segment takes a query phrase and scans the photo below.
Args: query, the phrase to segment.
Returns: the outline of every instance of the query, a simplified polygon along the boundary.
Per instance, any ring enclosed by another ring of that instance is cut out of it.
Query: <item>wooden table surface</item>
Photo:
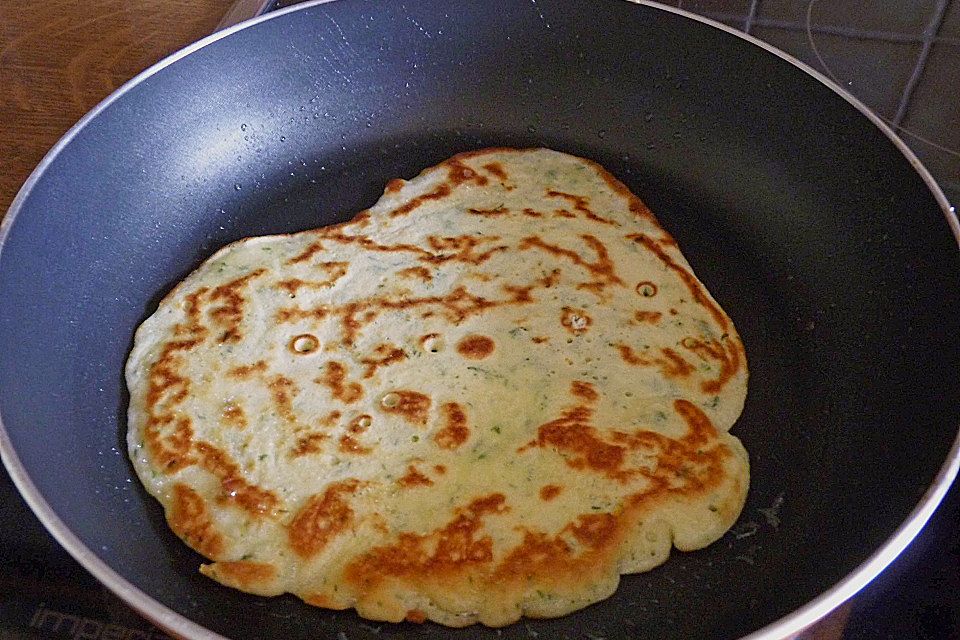
[[[0,0],[0,216],[4,215],[17,191],[50,147],[84,114],[124,82],[140,71],[190,42],[212,32],[233,0],[44,0],[29,3],[12,0]]]
[[[4,215],[20,187],[51,146],[83,115],[125,81],[177,49],[212,32],[233,4],[233,0],[43,0],[29,4],[10,0],[0,0],[0,218]],[[814,630],[808,630],[804,638],[828,640],[839,637],[849,611],[846,605]]]

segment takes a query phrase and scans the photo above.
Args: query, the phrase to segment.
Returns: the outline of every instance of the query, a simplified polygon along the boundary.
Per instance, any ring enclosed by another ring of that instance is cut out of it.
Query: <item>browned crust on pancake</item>
[[[223,422],[228,425],[236,428],[243,429],[247,427],[248,421],[246,414],[241,405],[235,402],[228,402],[223,406],[222,414]]]
[[[358,480],[348,480],[330,484],[323,493],[312,496],[299,511],[288,526],[288,537],[290,546],[296,554],[304,558],[309,558],[317,554],[334,538],[352,526],[354,522],[354,512],[345,498],[356,491],[360,484]]]
[[[404,487],[431,486],[435,483],[430,478],[419,471],[414,464],[408,465],[406,473],[398,479],[397,483]]]
[[[208,311],[209,318],[221,329],[221,333],[216,338],[219,343],[238,343],[242,338],[240,324],[243,318],[245,299],[241,293],[248,283],[264,274],[267,270],[261,268],[241,277],[219,286],[212,291],[209,296],[209,301],[221,303]]]
[[[730,340],[719,341],[715,340],[701,340],[687,336],[680,345],[693,352],[704,360],[712,361],[721,367],[717,379],[703,381],[700,386],[705,393],[719,393],[726,384],[739,372],[741,365],[741,352],[742,348],[737,342]]]
[[[477,251],[478,247],[496,242],[501,239],[497,236],[478,237],[470,235],[463,235],[459,236],[428,236],[427,241],[434,253],[430,255],[419,258],[427,263],[440,264],[452,261],[475,265],[482,264],[495,254],[509,249],[506,245],[498,245],[483,251]]]
[[[416,266],[403,269],[396,272],[398,276],[403,277],[416,278],[423,282],[428,283],[432,280],[433,276],[430,270],[422,266]]]
[[[593,402],[597,400],[599,396],[592,383],[581,381],[573,381],[571,384],[571,394],[586,402]]]
[[[321,433],[310,433],[303,436],[299,437],[294,448],[290,452],[290,457],[293,458],[320,452],[323,450],[323,443],[330,438],[328,435]]]
[[[145,446],[162,473],[174,473],[193,464],[195,460],[191,455],[193,431],[190,417],[177,414],[177,407],[188,396],[190,389],[190,380],[179,373],[179,369],[182,353],[187,352],[202,344],[209,332],[201,322],[201,301],[208,289],[202,288],[186,296],[185,305],[186,322],[174,326],[174,335],[179,337],[164,344],[157,358],[149,369],[147,390],[145,400],[146,423],[144,430]]]
[[[270,515],[279,503],[278,497],[272,492],[249,482],[242,476],[239,465],[231,459],[226,452],[207,442],[200,441],[193,444],[198,456],[198,464],[219,479],[221,484],[221,494],[218,499],[225,503],[233,504],[246,511],[252,516],[259,517]]]
[[[584,309],[567,307],[563,307],[560,323],[568,332],[574,335],[580,335],[587,332],[592,323],[592,319]]]
[[[509,177],[504,168],[502,163],[494,161],[483,164],[482,168],[501,181],[505,181],[509,179]]]
[[[408,611],[404,619],[406,621],[418,624],[425,622],[427,619],[427,614],[423,611],[419,609],[413,609]]]
[[[355,438],[349,435],[343,435],[339,440],[339,451],[349,454],[358,455],[365,455],[370,453],[374,449],[363,445]]]
[[[444,198],[449,195],[453,191],[448,184],[440,184],[431,191],[420,196],[415,197],[405,204],[397,208],[390,213],[390,217],[398,217],[408,214],[424,203],[431,200],[439,200]]]
[[[579,212],[584,215],[587,219],[603,224],[614,226],[621,226],[613,220],[599,215],[589,208],[589,198],[585,196],[577,195],[551,189],[547,191],[547,196],[555,198],[561,198],[572,204],[575,211]]]
[[[557,497],[562,491],[562,487],[555,484],[549,484],[542,487],[539,492],[540,498],[544,501],[550,501]]]
[[[330,361],[326,363],[323,376],[313,380],[315,382],[328,388],[334,398],[348,404],[356,402],[364,396],[364,391],[362,385],[356,382],[346,382],[347,370],[343,363],[336,361]]]
[[[452,520],[446,525],[427,535],[401,533],[394,544],[375,547],[349,564],[344,573],[345,580],[361,594],[370,593],[386,579],[392,577],[401,578],[410,583],[417,583],[422,581],[449,582],[469,568],[489,563],[493,560],[493,550],[492,539],[488,536],[478,536],[483,518],[505,512],[508,508],[504,494],[497,493],[476,498],[465,507],[458,508]]]
[[[556,441],[547,436],[533,446],[560,446],[561,450],[579,456],[570,460],[573,467],[582,464],[592,470],[619,476],[643,475],[650,481],[647,488],[630,495],[620,513],[589,513],[578,515],[554,535],[526,528],[522,541],[495,564],[489,537],[479,535],[482,519],[510,510],[502,493],[478,497],[465,507],[457,509],[452,521],[427,534],[400,533],[393,544],[377,547],[348,564],[343,576],[354,588],[360,602],[379,596],[399,579],[404,584],[423,590],[431,584],[460,585],[468,574],[477,589],[505,589],[509,584],[535,585],[539,588],[570,589],[583,576],[604,573],[619,551],[626,536],[652,505],[673,499],[687,500],[710,492],[724,481],[723,462],[731,454],[727,446],[716,441],[717,432],[705,414],[690,402],[678,398],[673,407],[688,425],[688,432],[676,441],[651,431],[613,432],[611,442],[605,442],[597,430],[586,424],[590,413],[579,406],[568,411],[562,421],[582,420],[577,427],[584,437],[567,437]],[[659,463],[653,470],[642,467],[625,469],[623,451],[660,449]],[[557,491],[552,485],[540,494],[546,501],[556,496]],[[541,428],[541,434],[548,434],[550,423]]]
[[[445,449],[457,449],[470,437],[470,430],[467,423],[467,416],[462,406],[457,403],[450,402],[442,405],[441,410],[443,422],[443,426],[433,438],[438,447]]]
[[[621,470],[625,457],[625,448],[602,440],[597,430],[590,425],[592,410],[585,406],[575,406],[563,412],[561,416],[540,426],[538,432],[537,438],[519,449],[517,453],[523,453],[534,447],[550,447],[563,454],[565,463],[570,467],[577,470],[589,470],[601,473],[612,479],[625,481],[632,475]]]
[[[487,217],[492,217],[508,215],[512,213],[509,209],[504,208],[502,205],[498,207],[489,209],[471,208],[468,209],[468,213]]]
[[[359,361],[366,366],[362,377],[365,379],[371,378],[376,372],[379,367],[385,367],[403,360],[407,357],[405,352],[400,348],[395,345],[383,343],[377,346],[374,350],[374,354],[366,357]]]
[[[256,592],[273,582],[277,575],[276,567],[268,563],[245,561],[237,561],[229,562],[222,561],[207,565],[202,565],[200,569],[201,573],[216,580],[221,583],[238,589],[250,592]]]
[[[172,530],[192,548],[209,558],[216,558],[222,555],[224,551],[224,541],[221,535],[217,532],[203,498],[195,491],[187,485],[182,483],[174,483],[172,491],[172,500],[166,515],[167,520]]]
[[[636,352],[628,345],[619,344],[617,347],[623,360],[631,365],[644,366],[657,366],[664,377],[671,379],[680,379],[689,377],[696,369],[691,364],[671,348],[660,348],[660,355],[651,355]]]
[[[397,402],[391,407],[381,401],[381,409],[386,413],[398,415],[407,422],[416,426],[426,426],[432,401],[428,395],[410,390],[397,390],[390,393],[397,397]]]
[[[534,582],[541,588],[568,588],[580,578],[592,576],[603,571],[599,568],[610,562],[626,533],[625,518],[604,514],[585,514],[568,524],[557,534],[552,536],[543,532],[527,530],[521,543],[510,552],[494,570],[492,583],[508,583]],[[580,549],[576,550],[573,545],[574,540],[579,543]]]
[[[466,359],[477,360],[483,359],[491,355],[495,349],[495,344],[493,340],[487,336],[472,334],[463,337],[456,345],[457,352]]]
[[[289,422],[296,422],[296,417],[293,408],[293,400],[299,392],[297,385],[290,379],[281,375],[275,375],[268,380],[267,386],[270,391],[274,405],[279,415]]]
[[[458,186],[467,183],[472,183],[478,186],[485,186],[489,182],[488,178],[468,166],[459,158],[455,156],[440,165],[448,168],[447,181],[454,186]]]
[[[317,264],[316,266],[327,273],[328,277],[322,280],[312,280],[306,281],[299,278],[288,278],[276,282],[276,286],[285,291],[291,296],[295,296],[301,288],[320,290],[331,288],[343,277],[347,274],[349,267],[349,263],[341,261],[330,261]]]
[[[307,261],[317,253],[324,250],[323,244],[318,241],[310,244],[300,253],[287,260],[285,264],[292,265]]]
[[[519,250],[535,248],[546,252],[555,256],[565,258],[590,273],[596,279],[578,284],[577,288],[601,291],[610,285],[618,285],[623,286],[623,282],[615,272],[614,266],[607,249],[603,242],[591,234],[583,234],[579,237],[596,253],[597,259],[591,262],[585,259],[576,251],[545,242],[538,236],[530,236],[520,241]]]
[[[656,311],[645,311],[637,310],[634,314],[634,320],[639,323],[644,323],[655,324],[662,318],[662,312]]]
[[[267,362],[260,360],[250,365],[242,365],[231,368],[227,373],[227,375],[235,378],[244,379],[248,378],[255,374],[264,373],[267,369]]]

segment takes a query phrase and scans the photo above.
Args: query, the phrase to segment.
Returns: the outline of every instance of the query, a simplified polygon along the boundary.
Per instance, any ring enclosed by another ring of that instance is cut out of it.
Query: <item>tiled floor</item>
[[[834,79],[890,123],[936,177],[954,203],[960,202],[960,0],[858,0],[675,0],[667,3],[719,21],[751,34],[791,54]]]

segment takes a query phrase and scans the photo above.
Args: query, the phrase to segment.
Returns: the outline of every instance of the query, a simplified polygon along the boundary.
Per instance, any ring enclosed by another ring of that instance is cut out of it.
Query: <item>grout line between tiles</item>
[[[919,42],[923,36],[894,32],[858,29],[849,27],[829,25],[811,25],[811,31],[820,34],[825,34],[858,39],[881,40],[893,42]],[[806,24],[782,20],[761,18],[757,20],[758,26],[806,31]]]
[[[892,122],[894,127],[900,127],[907,113],[913,93],[921,77],[931,50],[934,39],[942,23],[951,0],[938,0],[933,13],[923,33],[923,45],[911,75],[905,86]]]
[[[923,43],[923,34],[909,34],[896,32],[864,30],[840,26],[824,25],[812,25],[810,30],[814,33],[868,40],[881,40],[899,43]],[[806,25],[793,21],[771,18],[755,17],[751,23],[751,28],[760,27],[766,27],[794,31],[806,31]],[[744,22],[744,16],[737,14],[722,12],[702,12],[701,15],[718,21],[735,22]],[[946,37],[934,37],[933,42],[937,44],[960,45],[960,38]]]
[[[750,32],[757,14],[760,0],[751,0],[747,15],[744,21],[743,31],[749,35]]]

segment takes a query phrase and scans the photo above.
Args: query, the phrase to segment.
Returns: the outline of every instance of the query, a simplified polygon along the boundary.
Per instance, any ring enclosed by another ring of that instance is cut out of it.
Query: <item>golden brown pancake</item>
[[[615,590],[621,574],[650,570],[666,560],[672,548],[698,550],[719,538],[736,520],[748,490],[748,459],[741,443],[728,432],[742,410],[748,380],[745,352],[732,322],[692,272],[676,244],[639,199],[596,163],[550,150],[491,149],[458,155],[409,181],[392,180],[379,202],[347,223],[291,235],[246,239],[222,249],[176,287],[139,329],[127,366],[130,454],[144,487],[163,504],[171,530],[210,561],[200,571],[225,585],[264,596],[292,592],[310,604],[335,609],[355,608],[364,617],[379,620],[433,620],[451,626],[508,624],[523,616],[560,616],[606,598]]]

